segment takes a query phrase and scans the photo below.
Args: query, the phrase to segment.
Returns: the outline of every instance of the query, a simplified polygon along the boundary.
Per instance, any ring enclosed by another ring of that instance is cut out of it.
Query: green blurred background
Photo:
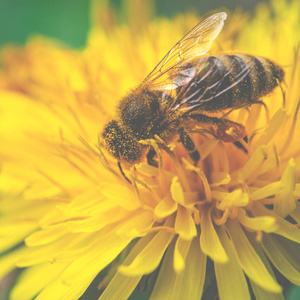
[[[90,0],[0,0],[0,46],[7,43],[11,43],[24,44],[29,35],[36,34],[41,34],[50,37],[57,38],[74,47],[79,47],[85,45],[87,31],[89,26],[89,18]],[[245,10],[252,10],[260,0],[246,0],[241,1],[233,0],[211,0],[207,1],[199,0],[154,0],[157,14],[162,15],[171,16],[192,8],[195,8],[200,14],[204,14],[212,10],[221,9],[225,7],[231,10],[241,7]],[[120,15],[125,0],[111,0],[112,5],[118,10]]]

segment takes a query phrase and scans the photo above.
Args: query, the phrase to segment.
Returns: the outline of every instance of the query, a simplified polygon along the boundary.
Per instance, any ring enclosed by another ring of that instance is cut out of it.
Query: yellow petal
[[[238,222],[232,220],[228,220],[226,224],[229,231],[230,236],[233,242],[238,259],[241,266],[248,277],[254,282],[264,289],[271,292],[276,293],[281,292],[281,288],[271,275],[270,275],[265,266],[258,255],[254,250],[244,233]]]
[[[95,212],[96,209],[97,212],[103,212],[116,206],[115,205],[112,201],[106,200],[106,202],[103,196],[101,187],[97,186],[81,193],[70,202],[67,206],[67,208],[71,209],[72,208],[77,210],[80,212],[84,211],[85,212]]]
[[[52,284],[46,287],[39,296],[43,299],[45,296],[48,299],[55,299],[57,294],[56,295],[58,289],[62,299],[78,299],[84,292],[99,272],[114,260],[129,243],[131,239],[120,238],[111,230],[97,240],[88,251],[79,258],[73,262],[66,268],[61,277]]]
[[[27,248],[23,246],[24,247],[21,247],[12,252],[10,252],[4,256],[3,255],[0,259],[0,267],[1,265],[0,272],[0,279],[1,279],[10,272],[16,267],[16,261],[25,254],[28,249]]]
[[[152,166],[148,164],[140,163],[135,166],[137,170],[142,172],[143,173],[148,175],[157,177],[159,174],[158,168]]]
[[[134,210],[140,207],[141,205],[136,195],[130,189],[123,185],[119,185],[114,183],[104,183],[102,184],[101,185],[101,193],[105,196],[117,206],[120,206],[128,210]]]
[[[16,224],[10,224],[7,226],[1,224],[0,235],[0,252],[3,252],[18,244],[23,241],[26,236],[27,236],[32,232],[37,229],[38,226],[37,226],[36,222],[27,222],[29,221],[21,222],[21,221]]]
[[[148,244],[136,257],[130,265],[126,266],[124,265],[120,266],[120,272],[125,275],[130,276],[136,276],[150,273],[155,270],[158,266],[163,256],[166,249],[169,245],[173,238],[173,234],[168,232],[160,231],[155,236]]]
[[[109,300],[113,299],[124,300],[128,299],[131,294],[139,282],[143,275],[133,276],[128,276],[123,274],[118,270],[98,300]],[[137,255],[144,249],[154,236],[154,233],[153,233],[141,238],[140,238],[128,255],[124,261],[122,265],[130,265]]]
[[[163,218],[171,214],[176,211],[177,207],[177,203],[172,199],[171,194],[167,194],[157,205],[154,210],[155,215],[159,218]]]
[[[60,250],[62,251],[57,252],[53,255],[51,255],[51,261],[58,261],[63,263],[66,262],[71,262],[79,258],[87,252],[99,238],[99,236],[106,234],[104,230],[100,230],[102,231],[90,234],[88,233],[73,235],[73,240],[69,241],[68,246]],[[111,229],[107,229],[108,233]]]
[[[182,205],[184,205],[184,195],[182,187],[178,180],[178,177],[173,177],[171,187],[171,192],[173,200],[178,203]]]
[[[225,172],[212,172],[211,177],[211,182],[210,186],[217,186],[224,185],[228,184],[231,180],[231,178],[229,174]]]
[[[217,231],[223,246],[230,260],[226,263],[219,263],[215,262],[214,264],[219,296],[221,300],[234,299],[242,299],[244,300],[251,299],[249,291],[247,282],[243,271],[238,261],[232,244],[223,228],[219,227]]]
[[[143,174],[144,174],[156,177],[159,176],[159,169],[150,165],[142,163],[134,165],[136,166],[134,167]],[[163,175],[166,180],[171,181],[174,176],[174,173],[171,172],[164,169],[163,171]]]
[[[274,115],[270,121],[268,125],[255,144],[256,146],[265,145],[269,143],[281,127],[283,123],[284,121],[285,123],[287,113],[285,112],[287,111],[282,108],[280,108]]]
[[[109,210],[104,213],[101,213],[97,215],[89,217],[75,219],[74,221],[70,220],[69,221],[64,223],[65,227],[67,228],[69,232],[94,232],[100,230],[106,226],[110,224],[113,224],[121,220],[122,220],[128,216],[128,212],[120,208],[114,208]]]
[[[282,188],[280,192],[276,194],[274,201],[274,212],[280,216],[285,217],[296,208],[296,205],[294,197],[294,190],[296,178],[296,167],[294,159],[290,159],[289,163],[284,172],[283,173],[281,180],[281,184]]]
[[[265,146],[261,146],[259,147],[258,147],[244,166],[241,171],[241,175],[243,179],[247,180],[248,183],[250,179],[252,182],[258,175],[259,169],[266,158],[266,153],[267,147]]]
[[[197,230],[193,219],[191,215],[192,211],[180,205],[178,205],[176,218],[175,223],[175,231],[181,238],[186,240],[190,240],[197,235]]]
[[[290,213],[290,214],[294,220],[298,223],[300,223],[300,203],[298,202],[296,202],[296,207],[294,211]]]
[[[197,239],[193,239],[186,258],[185,261],[185,269],[179,274],[176,273],[173,268],[172,258],[174,249],[170,247],[165,256],[156,281],[154,288],[150,297],[150,300],[165,299],[180,300],[184,299],[195,300],[201,299],[205,279],[206,269],[206,256],[199,247],[199,243]]]
[[[152,211],[148,211],[147,210],[143,211],[139,211],[135,213],[132,217],[128,217],[122,226],[120,226],[118,230],[116,232],[121,238],[121,236],[134,237],[141,236],[145,235],[152,226],[155,221]]]
[[[12,290],[10,295],[10,299],[14,300],[18,300],[20,299],[24,300],[28,299],[28,300],[32,299],[49,283],[60,275],[66,267],[66,264],[58,263],[47,263],[45,264],[37,265],[24,270],[19,277],[17,283]],[[34,285],[30,284],[34,281]]]
[[[179,236],[177,240],[175,245],[173,262],[174,264],[174,269],[178,274],[184,270],[185,266],[185,260],[191,244],[191,241],[187,241],[183,239]]]
[[[60,223],[58,226],[54,226],[50,228],[44,229],[42,229],[33,233],[25,239],[25,241],[26,245],[30,247],[42,245],[50,243],[60,238],[65,235],[67,231],[64,226],[63,227]]]
[[[123,273],[117,273],[117,274],[110,282],[108,286],[99,298],[99,300],[110,300],[114,299],[119,300],[125,300],[129,299],[130,296],[140,281],[142,277],[142,275],[136,276],[129,276],[131,277],[121,274]]]
[[[300,243],[300,229],[298,228],[294,225],[284,219],[280,217],[272,211],[268,209],[264,206],[257,202],[255,202],[255,205],[253,205],[251,212],[256,216],[269,216],[275,219],[278,226],[278,228],[273,232],[293,241],[297,242],[295,243]]]
[[[210,213],[206,210],[201,215],[201,227],[200,242],[200,246],[203,252],[209,256],[210,256],[212,260],[220,263],[224,263],[228,261],[228,257],[221,243],[217,233],[212,222]]]
[[[273,232],[278,229],[278,226],[275,218],[269,216],[255,217],[249,218],[251,217],[246,216],[246,214],[245,210],[241,209],[239,209],[238,214],[238,219],[241,224],[251,229],[256,231]]]
[[[62,299],[61,295],[63,295],[67,292],[69,288],[63,283],[58,280],[60,279],[57,279],[53,281],[48,285],[38,294],[36,298],[33,299],[38,300],[50,300],[54,298],[52,297],[57,297],[58,294],[61,298]]]
[[[282,292],[276,293],[271,293],[267,291],[258,285],[250,279],[250,283],[255,296],[255,299],[262,299],[260,300],[269,299],[280,300],[284,300],[284,296],[283,296]],[[247,236],[252,245],[254,249],[257,253],[266,267],[268,271],[275,280],[277,280],[276,279],[269,261],[264,252],[260,244],[258,244],[253,233],[247,233]]]
[[[270,260],[274,265],[285,277],[296,285],[300,285],[300,271],[299,254],[300,249],[299,244],[289,242],[287,241],[281,241],[271,236],[267,235],[263,237],[262,244],[263,247]],[[294,253],[291,251],[294,247]]]
[[[219,206],[218,204],[218,209],[225,210],[229,208],[235,207],[238,206],[244,206],[248,205],[249,201],[249,194],[241,189],[237,189],[229,193],[228,192],[212,191],[212,196],[216,199],[220,201]]]
[[[294,194],[295,198],[300,198],[300,183],[297,183],[295,186]]]
[[[276,195],[282,188],[282,186],[280,182],[272,182],[274,183],[270,183],[270,184],[258,189],[251,193],[250,198],[254,201],[264,199],[271,196]]]
[[[264,299],[273,300],[285,300],[285,298],[282,292],[275,293],[271,293],[262,288],[258,285],[252,281],[250,281],[253,292],[256,300],[266,300]]]
[[[218,139],[208,139],[207,141],[200,145],[199,150],[202,161],[203,160],[212,152],[214,148],[218,145],[219,141]]]
[[[16,261],[17,266],[22,267],[24,267],[50,261],[54,258],[53,257],[57,255],[66,249],[68,249],[72,244],[78,237],[76,234],[68,234],[62,239],[57,240],[49,244],[38,246],[31,248],[26,248],[27,251]]]

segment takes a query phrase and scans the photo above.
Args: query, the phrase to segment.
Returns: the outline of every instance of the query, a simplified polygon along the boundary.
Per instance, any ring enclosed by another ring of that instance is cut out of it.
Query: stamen
[[[231,219],[235,219],[236,218],[238,214],[238,209],[240,208],[236,207],[234,208],[232,208],[229,214],[229,218]]]
[[[226,209],[223,213],[223,214],[221,218],[218,218],[214,216],[212,216],[213,221],[216,225],[221,226],[219,225],[224,225],[226,222],[228,218],[230,213],[230,209]]]
[[[277,150],[275,144],[272,144],[272,149],[273,149],[276,162],[277,167],[279,167],[280,162],[279,159],[277,152]]]
[[[134,175],[133,169],[132,167],[131,174],[131,178],[134,178],[135,183],[138,183],[139,184],[148,190],[152,195],[154,199],[157,203],[161,202],[161,199],[155,191],[145,182],[139,178]],[[138,188],[136,184],[137,190]]]
[[[158,232],[163,231],[173,233],[175,234],[175,231],[173,227],[163,226],[155,226],[157,227],[153,227],[146,232],[147,233],[154,232]]]
[[[135,192],[136,195],[139,201],[142,205],[144,204],[142,200],[140,195],[139,190],[136,183],[136,178],[134,174],[134,167],[133,165],[130,169],[130,174],[129,174],[131,181],[131,183]]]
[[[187,191],[191,191],[191,188],[188,180],[184,171],[179,162],[177,156],[173,153],[175,152],[171,151],[167,144],[158,136],[156,134],[155,137],[161,148],[164,149],[173,161],[179,178],[186,192]]]
[[[206,196],[206,200],[207,202],[211,202],[212,200],[212,195],[211,191],[210,186],[206,177],[203,171],[199,168],[193,165],[188,161],[184,158],[182,158],[183,163],[184,163],[186,168],[189,170],[196,172],[200,177],[201,178],[203,183],[204,189]]]
[[[223,172],[228,173],[230,173],[230,165],[229,161],[228,154],[225,147],[223,142],[222,142],[220,143],[219,143],[221,151],[222,149],[223,154],[223,158],[222,162],[223,168]]]
[[[256,135],[260,134],[264,129],[265,131],[265,127],[261,127],[263,128],[259,128],[253,131],[249,138],[248,143],[250,147],[252,141]]]
[[[150,139],[146,139],[148,140],[143,140],[139,141],[141,144],[151,146],[155,151],[157,155],[158,159],[158,178],[160,185],[164,190],[165,188],[165,179],[163,165],[163,159],[162,154],[157,144],[156,140]],[[167,192],[166,190],[163,191]]]
[[[262,232],[263,231],[260,230],[256,231],[256,235],[255,240],[260,243],[262,240],[263,234],[262,236]]]
[[[271,118],[270,117],[270,113],[267,105],[262,101],[257,101],[253,103],[258,104],[259,104],[263,106],[265,110],[266,116],[266,122],[269,123]]]

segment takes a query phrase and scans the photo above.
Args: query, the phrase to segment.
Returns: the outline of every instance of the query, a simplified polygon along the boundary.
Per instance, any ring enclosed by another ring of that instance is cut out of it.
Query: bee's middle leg
[[[189,155],[194,162],[195,164],[199,161],[200,157],[198,150],[197,150],[193,141],[186,131],[185,132],[184,128],[180,128],[178,131],[179,135],[179,139],[180,141],[188,152]]]
[[[150,148],[147,154],[147,163],[152,166],[157,167],[158,167],[158,163],[155,159],[156,154],[157,154],[153,147],[150,147]]]

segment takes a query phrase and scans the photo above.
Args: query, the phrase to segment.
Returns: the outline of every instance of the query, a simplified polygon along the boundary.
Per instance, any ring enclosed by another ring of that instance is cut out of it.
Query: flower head
[[[125,91],[137,85],[165,52],[191,28],[193,19],[192,15],[183,15],[174,20],[159,19],[143,26],[144,32],[138,30],[139,26],[132,27],[112,25],[109,18],[109,26],[95,26],[91,31],[88,46],[82,51],[75,51],[41,38],[30,41],[25,48],[8,47],[3,51],[0,75],[0,125],[1,193],[1,250],[4,254],[0,260],[2,277],[16,268],[23,268],[11,293],[12,299],[30,299],[38,294],[37,299],[79,299],[96,277],[101,299],[127,299],[137,287],[148,288],[151,299],[200,299],[205,292],[210,279],[215,277],[220,299],[250,299],[249,285],[257,298],[283,293],[275,276],[272,266],[292,283],[300,285],[300,267],[298,259],[300,236],[298,225],[300,221],[300,176],[299,109],[300,51],[292,49],[300,33],[297,1],[272,3],[273,19],[268,7],[260,6],[255,17],[248,21],[245,15],[237,13],[232,15],[218,40],[223,50],[238,50],[267,57],[286,67],[286,88],[278,88],[264,100],[265,105],[256,104],[249,108],[231,112],[227,117],[245,125],[249,142],[241,140],[239,145],[221,142],[211,133],[197,127],[190,133],[201,158],[195,166],[181,143],[165,144],[160,137],[142,142],[153,147],[156,151],[158,167],[142,162],[119,170],[117,161],[101,148],[100,134]]]

